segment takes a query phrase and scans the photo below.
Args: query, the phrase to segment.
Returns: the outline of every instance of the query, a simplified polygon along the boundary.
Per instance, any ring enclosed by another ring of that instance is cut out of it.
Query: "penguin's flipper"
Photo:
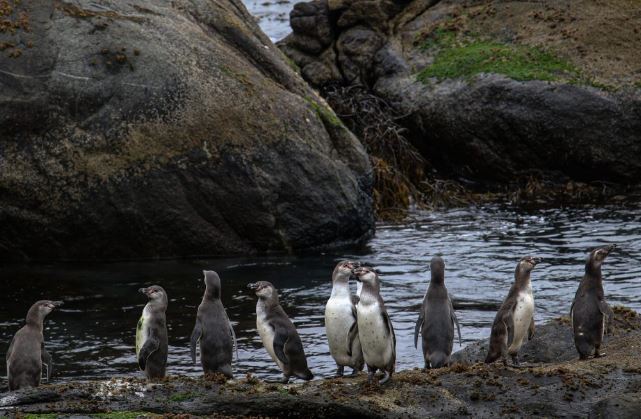
[[[157,350],[159,349],[160,341],[153,331],[144,343],[139,352],[138,357],[138,364],[140,369],[144,371],[145,370],[147,358]]]
[[[614,312],[610,307],[605,300],[599,300],[598,306],[600,311],[606,319],[606,329],[608,334],[612,334],[612,330],[614,317]],[[604,332],[605,334],[605,329]]]
[[[528,340],[532,340],[532,339],[534,336],[535,332],[535,328],[534,317],[532,316],[530,324],[528,330]]]
[[[448,295],[449,307],[450,305],[450,311],[453,323],[456,325],[458,333],[459,341],[459,345],[462,346],[461,332],[459,323],[456,314],[454,310],[452,301],[451,300]]]
[[[382,312],[383,319],[388,335],[391,335],[393,340],[393,357],[395,360],[396,348],[396,339],[394,330],[393,325],[390,318],[388,314],[384,309]]]
[[[46,366],[46,374],[47,382],[49,382],[53,371],[52,357],[44,347],[44,343],[43,342],[41,349],[41,359],[44,366]]]
[[[509,348],[513,341],[514,335],[514,326],[513,313],[512,309],[511,309],[507,311],[503,317],[503,322],[507,330],[507,347]]]
[[[197,316],[195,325],[193,331],[191,335],[190,344],[190,351],[193,364],[196,364],[196,347],[199,340],[202,334],[202,325],[199,318]]]
[[[310,378],[303,378],[309,380],[313,376],[309,370],[307,364],[307,362],[302,342],[297,332],[289,334],[288,338],[284,346],[284,352],[292,369],[300,378],[308,377]]]
[[[15,338],[15,334],[14,337],[12,339],[6,354],[6,362],[9,363],[11,355],[12,355]]]
[[[424,313],[422,307],[419,313],[419,315],[415,325],[414,334],[414,342],[415,350],[417,347],[418,337],[421,329],[424,322]]]
[[[238,348],[237,341],[235,333],[233,326],[229,320],[229,318],[227,318],[228,323],[231,336],[232,336],[233,342],[234,347],[236,355],[236,360],[238,363],[239,358],[238,353]]]
[[[283,364],[287,365],[289,364],[289,360],[286,355],[285,350],[285,346],[289,338],[286,328],[276,326],[272,326],[274,330],[273,348],[274,352],[277,357]]]
[[[358,336],[358,322],[354,321],[348,333],[347,340],[347,352],[348,356],[352,357],[352,346],[354,341]]]

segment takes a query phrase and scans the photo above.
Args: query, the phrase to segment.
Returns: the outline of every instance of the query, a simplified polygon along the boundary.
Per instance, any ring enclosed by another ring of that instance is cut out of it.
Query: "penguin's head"
[[[435,282],[440,282],[444,281],[444,276],[445,264],[442,258],[438,256],[434,256],[431,260],[430,264],[431,280]]]
[[[525,256],[519,261],[518,268],[519,271],[527,273],[531,272],[537,264],[541,262],[542,260],[541,258],[529,256]]]
[[[357,281],[374,286],[378,286],[379,281],[378,276],[374,269],[369,267],[359,267],[353,271]]]
[[[614,243],[610,245],[604,246],[593,249],[590,253],[588,258],[588,262],[591,266],[596,268],[600,267],[611,251],[612,251],[617,247]]]
[[[347,261],[340,261],[336,266],[333,272],[332,279],[333,282],[348,282],[350,278],[354,276],[354,270],[360,266],[359,262]]]
[[[264,281],[260,281],[248,284],[248,288],[253,289],[258,297],[262,299],[270,299],[277,296],[277,292],[274,286],[270,282]]]
[[[204,270],[203,272],[205,285],[208,291],[215,296],[219,297],[220,293],[221,285],[221,281],[219,275],[214,271],[208,271]]]
[[[52,312],[54,309],[63,305],[63,302],[61,301],[42,300],[36,302],[33,307],[37,310],[38,315],[43,318]]]
[[[165,290],[161,287],[157,285],[153,285],[146,288],[140,288],[139,291],[144,294],[149,298],[150,302],[167,302],[167,296]]]

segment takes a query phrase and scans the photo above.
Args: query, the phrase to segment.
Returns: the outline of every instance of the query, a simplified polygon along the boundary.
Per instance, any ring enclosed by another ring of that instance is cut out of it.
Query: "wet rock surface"
[[[336,1],[314,0],[315,8],[328,8],[334,40],[326,49],[316,53],[295,44],[298,28],[292,24],[293,34],[279,43],[280,48],[298,64],[305,79],[319,87],[329,84],[364,84],[406,116],[401,122],[410,141],[443,177],[464,179],[487,185],[510,183],[519,177],[533,177],[563,183],[570,181],[588,182],[603,181],[621,185],[638,184],[641,166],[635,156],[640,152],[641,112],[641,79],[628,69],[641,65],[630,44],[616,41],[618,31],[636,39],[639,35],[628,31],[632,4],[614,0],[601,4],[586,2],[501,2],[490,0],[467,2],[452,0],[375,1],[367,0]],[[445,32],[456,34],[458,42],[452,42],[449,58],[458,61],[453,72],[466,65],[464,54],[476,54],[478,50],[464,48],[475,42],[529,50],[529,54],[544,50],[557,56],[574,76],[565,78],[555,70],[542,81],[531,75],[520,78],[492,72],[494,61],[509,60],[509,56],[492,57],[492,46],[473,59],[489,69],[470,75],[428,77],[420,74],[432,65],[444,48],[433,47],[432,39]],[[612,29],[598,36],[591,30],[596,20]]]
[[[121,378],[99,381],[44,385],[40,389],[0,394],[1,413],[55,413],[64,415],[119,411],[145,412],[149,414],[186,413],[197,415],[292,417],[366,417],[385,418],[473,416],[477,417],[570,416],[613,417],[635,417],[638,413],[638,404],[641,387],[641,363],[637,353],[641,343],[641,317],[635,312],[617,307],[613,331],[604,348],[608,355],[602,358],[579,361],[573,348],[567,319],[560,319],[539,327],[536,338],[527,344],[523,352],[528,357],[524,368],[503,367],[500,362],[491,365],[456,363],[451,367],[427,371],[416,369],[397,373],[389,384],[381,387],[367,385],[365,373],[356,378],[328,379],[301,384],[295,383],[286,385],[263,383],[250,376],[225,383],[216,376],[199,379],[173,377],[157,383],[148,383],[141,379]],[[474,353],[475,348],[466,348],[463,352]],[[59,401],[51,397],[52,393],[60,395]],[[37,395],[40,391],[44,400],[38,401]],[[28,404],[20,403],[28,398]]]
[[[7,0],[0,11],[0,139],[0,260],[67,259],[99,260],[283,252],[360,243],[374,231],[371,201],[371,167],[362,146],[297,74],[260,30],[239,0],[134,2],[102,1],[60,1],[35,3]]]

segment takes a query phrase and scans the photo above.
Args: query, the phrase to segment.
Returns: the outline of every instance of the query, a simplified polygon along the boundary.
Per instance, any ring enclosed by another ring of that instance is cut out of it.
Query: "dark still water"
[[[170,300],[168,319],[170,338],[169,375],[201,375],[200,367],[191,365],[188,342],[202,293],[202,283],[197,281],[203,269],[213,269],[219,272],[223,282],[223,300],[238,337],[240,359],[235,365],[236,377],[251,372],[263,378],[280,376],[255,331],[255,298],[246,288],[247,283],[263,279],[274,283],[281,293],[281,303],[298,328],[312,369],[318,378],[332,374],[336,368],[329,354],[323,327],[324,305],[330,293],[330,277],[334,264],[343,257],[360,259],[379,268],[382,273],[382,292],[397,333],[397,370],[424,365],[421,352],[413,348],[413,329],[418,309],[427,286],[429,258],[442,253],[446,263],[446,284],[452,294],[462,328],[463,345],[487,336],[497,307],[508,291],[516,263],[521,256],[529,254],[542,257],[546,263],[538,266],[532,274],[537,322],[568,313],[575,290],[583,273],[586,250],[599,244],[616,243],[621,247],[610,255],[604,266],[606,296],[611,304],[624,304],[641,311],[641,210],[603,209],[546,210],[527,212],[495,207],[481,209],[454,210],[416,214],[411,222],[404,225],[380,225],[377,234],[363,254],[323,255],[312,257],[276,257],[110,264],[86,266],[64,265],[3,267],[0,276],[0,355],[3,359],[11,337],[21,325],[31,302],[44,298],[65,300],[65,307],[50,315],[46,323],[45,339],[56,364],[55,380],[117,375],[143,375],[137,369],[134,353],[135,327],[146,300],[136,289],[144,285],[159,284],[167,290]],[[0,374],[6,377],[5,364],[1,362]]]

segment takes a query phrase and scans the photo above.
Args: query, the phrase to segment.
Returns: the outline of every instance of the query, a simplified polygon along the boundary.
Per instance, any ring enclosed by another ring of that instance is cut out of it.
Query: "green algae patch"
[[[436,50],[433,63],[418,74],[418,80],[424,82],[431,78],[443,79],[454,78],[469,78],[482,73],[502,74],[512,79],[521,81],[534,80],[554,81],[559,80],[575,80],[579,78],[579,71],[569,62],[541,49],[522,45],[503,43],[497,41],[468,38],[458,39],[453,32],[438,31],[423,45],[424,50]]]
[[[178,393],[174,394],[169,397],[169,400],[173,402],[181,402],[191,400],[197,397],[198,395],[197,393],[193,392],[181,392],[183,393]]]
[[[329,124],[334,127],[344,127],[343,123],[337,115],[328,107],[320,104],[314,100],[306,96],[306,100],[314,111],[322,121]]]

